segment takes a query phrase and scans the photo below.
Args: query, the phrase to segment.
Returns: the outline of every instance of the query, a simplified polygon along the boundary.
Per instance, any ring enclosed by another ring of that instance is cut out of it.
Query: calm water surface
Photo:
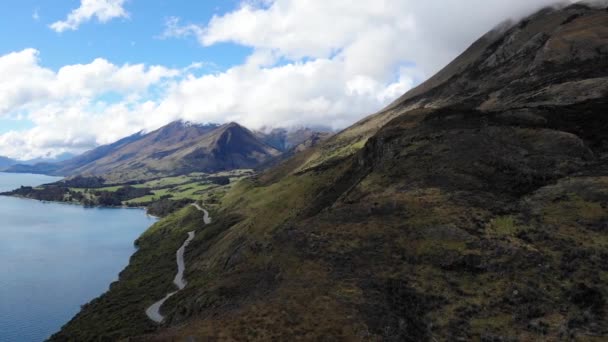
[[[129,257],[135,252],[133,241],[155,221],[142,210],[130,209],[86,209],[79,206],[41,202],[0,196],[0,342],[19,342],[42,341],[55,332],[78,312],[81,305],[105,292],[111,282],[116,280],[119,272],[128,264]],[[0,173],[0,193],[23,185],[33,186],[54,181],[58,178],[35,175],[17,175]]]

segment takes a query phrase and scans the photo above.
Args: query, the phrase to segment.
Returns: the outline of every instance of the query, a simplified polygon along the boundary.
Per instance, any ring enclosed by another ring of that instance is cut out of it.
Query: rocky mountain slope
[[[223,197],[221,204],[210,206],[215,222],[203,227],[200,215],[190,207],[158,223],[138,240],[139,250],[109,292],[89,304],[51,340],[200,340],[291,340],[295,335],[305,340],[465,341],[567,340],[598,341],[608,339],[608,267],[608,81],[608,10],[579,4],[559,9],[545,9],[516,24],[489,32],[441,72],[388,107],[322,143],[297,154],[253,179],[241,182]],[[172,287],[171,259],[188,230],[198,230],[186,256],[188,287],[164,304],[165,323],[158,326],[146,319],[144,309]]]
[[[223,125],[198,125],[177,121],[147,134],[139,133],[120,140],[112,144],[99,147],[82,155],[60,163],[51,164],[47,163],[30,166],[14,166],[8,171],[17,172],[35,172],[66,176],[77,175],[89,175],[102,176],[112,182],[120,182],[146,179],[163,176],[186,174],[192,172],[214,172],[242,168],[251,168],[279,154],[277,150],[263,143],[244,127],[234,123]]]

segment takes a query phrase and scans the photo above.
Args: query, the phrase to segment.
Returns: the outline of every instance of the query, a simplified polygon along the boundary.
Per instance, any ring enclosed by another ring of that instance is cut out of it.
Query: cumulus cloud
[[[123,8],[125,0],[81,0],[80,6],[70,12],[65,20],[52,23],[49,27],[53,30],[60,33],[69,30],[77,30],[82,23],[89,21],[95,18],[100,22],[104,23],[116,18],[126,18],[129,16],[128,12]]]
[[[159,105],[159,112],[171,113],[186,120],[204,122],[216,122],[237,121],[249,127],[256,128],[263,126],[294,126],[311,124],[328,125],[338,128],[348,125],[365,113],[370,113],[412,87],[414,80],[404,71],[393,82],[385,83],[364,75],[352,75],[347,72],[342,61],[329,59],[317,59],[313,61],[292,63],[279,66],[265,67],[249,64],[232,68],[223,73],[198,77],[189,77],[176,84]]]
[[[245,64],[234,67],[220,74],[188,79],[175,86],[160,105],[182,117],[196,121],[219,121],[236,120],[250,126],[276,125],[326,124],[339,128],[377,110],[438,70],[480,36],[504,20],[523,16],[543,6],[554,3],[554,0],[515,0],[507,2],[498,0],[448,0],[438,1],[388,0],[370,1],[322,0],[267,0],[263,1],[245,1],[234,11],[215,16],[206,24],[181,23],[175,16],[167,21],[163,37],[195,37],[203,47],[221,43],[232,43],[254,48]]]
[[[117,66],[100,57],[90,63],[65,66],[56,71],[40,66],[39,53],[35,48],[18,51],[0,57],[0,73],[4,76],[0,81],[0,116],[9,118],[18,117],[25,118],[33,123],[36,127],[24,132],[10,132],[0,135],[0,154],[22,159],[71,151],[78,151],[111,142],[135,131],[146,127],[145,117],[134,113],[145,113],[139,109],[149,96],[151,91],[163,91],[163,87],[187,72],[196,69],[197,65],[190,66],[182,70],[173,69],[160,66],[146,66],[141,64]],[[116,103],[105,99],[106,98],[118,99]]]
[[[141,64],[117,66],[101,58],[96,59],[90,63],[64,66],[56,72],[39,65],[39,52],[34,49],[26,49],[21,51],[8,54],[0,57],[0,74],[4,75],[0,81],[0,116],[38,104],[44,104],[50,101],[66,101],[72,99],[88,98],[110,92],[123,93],[131,93],[144,90],[163,79],[178,76],[181,71],[160,66],[153,66],[147,67]]]
[[[293,0],[273,0],[258,2],[244,1],[237,10],[219,16],[215,16],[205,25],[198,26],[191,24],[180,26],[178,19],[172,18],[167,25],[167,33],[172,32],[179,36],[194,35],[205,47],[225,41],[252,47],[261,50],[271,50],[288,59],[341,57],[352,59],[351,68],[362,68],[390,69],[394,60],[414,62],[427,73],[435,72],[475,39],[504,20],[512,18],[516,19],[544,6],[556,3],[556,0],[515,0],[511,1],[493,0],[436,0],[430,1],[398,0],[360,1],[336,0],[332,1],[316,0],[303,1]]]
[[[146,110],[146,103],[134,103],[127,100],[118,104],[110,104],[99,101],[85,99],[53,103],[35,109],[29,118],[36,126],[31,129],[19,132],[13,131],[0,135],[0,154],[22,160],[43,156],[52,157],[65,152],[83,152],[101,144],[109,144],[119,139],[145,129],[150,125],[155,128],[155,122],[147,119],[146,114],[151,113]]]
[[[243,64],[233,66],[224,71],[201,74],[193,71],[199,64],[180,70],[159,66],[131,65],[117,66],[104,59],[98,59],[88,64],[66,66],[55,72],[40,66],[36,49],[0,56],[0,71],[10,83],[0,80],[0,116],[24,112],[35,125],[30,131],[0,135],[0,155],[20,157],[79,150],[110,142],[141,130],[152,130],[177,119],[206,123],[237,121],[251,128],[274,126],[320,125],[342,128],[365,116],[378,110],[437,71],[483,34],[506,19],[516,19],[555,2],[551,0],[434,0],[430,1],[396,0],[360,1],[332,0],[248,0],[232,11],[214,17],[204,24],[188,23],[174,17],[168,18],[162,38],[193,37],[204,47],[227,42],[250,47],[252,51]],[[119,93],[119,100],[110,101],[104,95],[109,92]],[[122,8],[123,1],[89,1],[112,3]]]

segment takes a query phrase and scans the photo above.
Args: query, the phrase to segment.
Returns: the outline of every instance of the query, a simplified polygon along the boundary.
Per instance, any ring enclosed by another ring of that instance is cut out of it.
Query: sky
[[[516,20],[556,1],[536,0],[242,0],[4,0],[0,24],[0,155],[22,160],[40,157],[52,157],[66,152],[79,153],[141,131],[150,131],[176,120],[204,123],[238,122],[250,128],[324,126],[339,130],[379,110],[438,71],[482,35],[505,20]]]

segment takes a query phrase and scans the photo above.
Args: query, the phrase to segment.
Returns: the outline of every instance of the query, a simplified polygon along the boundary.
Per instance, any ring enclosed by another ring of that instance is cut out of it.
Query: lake
[[[0,341],[7,342],[42,341],[58,330],[78,312],[81,306],[106,291],[111,283],[118,279],[118,274],[127,264],[135,249],[133,241],[155,222],[154,218],[147,216],[143,210],[131,209],[87,208],[74,205],[41,202],[0,196]],[[10,174],[0,173],[0,192],[10,190],[23,185],[33,186],[56,181],[58,178],[36,175]]]

